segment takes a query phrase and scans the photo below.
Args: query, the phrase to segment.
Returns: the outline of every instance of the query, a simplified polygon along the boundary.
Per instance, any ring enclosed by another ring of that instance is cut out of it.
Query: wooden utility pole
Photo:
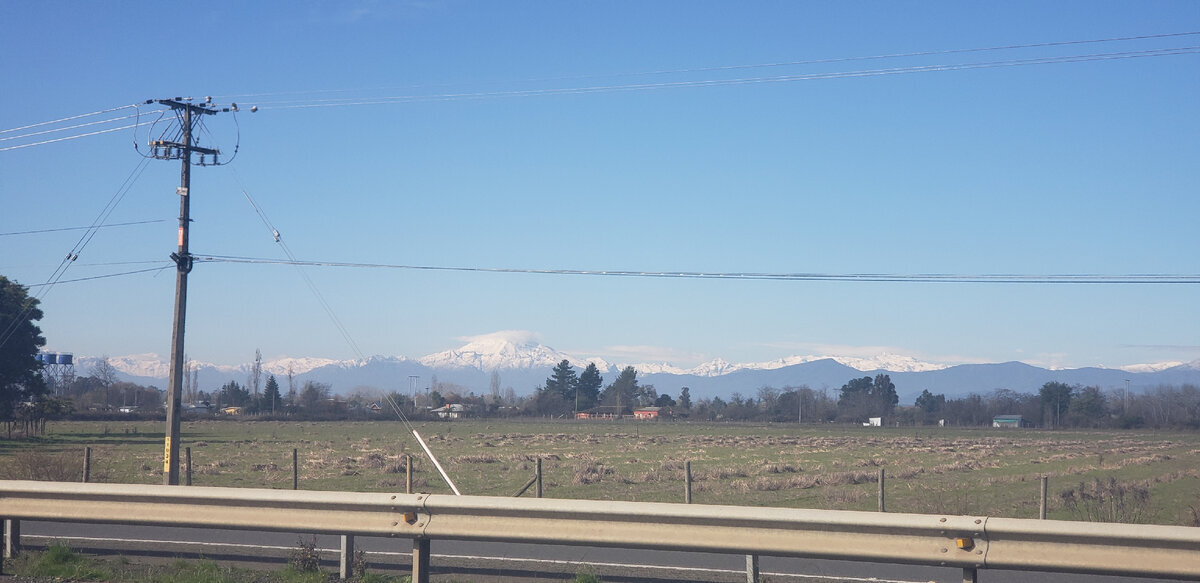
[[[177,98],[168,100],[152,100],[147,103],[157,102],[174,110],[181,125],[181,141],[159,139],[151,142],[153,157],[166,160],[181,159],[181,181],[176,193],[180,196],[180,209],[177,251],[170,256],[177,266],[177,272],[169,383],[167,399],[167,429],[164,447],[164,485],[178,485],[180,480],[179,462],[180,442],[181,398],[184,369],[184,339],[188,276],[193,266],[193,258],[189,252],[190,194],[190,172],[194,153],[200,156],[199,164],[204,165],[204,156],[211,156],[214,164],[219,153],[217,149],[199,147],[195,142],[193,131],[203,115],[212,115],[222,110],[212,107],[208,100],[203,104],[193,104],[188,100]]]

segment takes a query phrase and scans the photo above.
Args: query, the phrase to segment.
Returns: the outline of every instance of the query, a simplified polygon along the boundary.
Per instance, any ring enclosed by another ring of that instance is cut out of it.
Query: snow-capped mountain
[[[417,359],[422,364],[431,368],[472,368],[487,372],[494,370],[529,369],[553,368],[563,360],[569,360],[574,366],[583,367],[590,362],[595,363],[600,370],[607,371],[612,366],[601,358],[580,358],[540,344],[531,333],[519,331],[503,331],[495,333],[466,338],[469,342],[462,347],[433,354]]]
[[[521,369],[553,367],[564,359],[571,360],[569,355],[538,343],[531,334],[512,331],[508,331],[467,338],[469,342],[462,347],[428,355],[417,360],[422,364],[432,368],[475,368],[485,372],[495,369]]]
[[[1032,393],[1049,380],[1105,387],[1124,387],[1128,378],[1135,389],[1165,384],[1200,384],[1200,360],[1185,364],[1173,363],[1115,368],[1047,369],[1021,363],[946,365],[923,362],[907,356],[882,354],[870,358],[830,356],[795,356],[755,363],[731,363],[720,358],[686,369],[662,362],[633,364],[643,383],[655,384],[661,392],[673,393],[688,385],[696,398],[741,392],[748,394],[764,386],[801,386],[835,388],[856,377],[879,372],[889,373],[905,400],[926,389],[952,396],[1003,388]],[[626,364],[615,365],[598,358],[583,358],[540,344],[532,333],[507,331],[466,338],[464,346],[415,359],[385,356],[346,360],[283,357],[263,362],[264,374],[274,374],[282,385],[290,369],[295,385],[311,380],[331,384],[335,392],[348,392],[360,386],[405,392],[429,386],[435,379],[481,393],[489,388],[493,371],[501,376],[501,386],[510,386],[522,395],[541,385],[560,361],[568,360],[579,373],[590,362],[596,364],[606,382],[611,382]],[[168,360],[156,354],[140,354],[108,359],[123,380],[166,388],[169,371]],[[231,380],[246,383],[252,364],[219,365],[194,361],[202,388],[214,389]],[[77,357],[77,374],[82,377],[93,373],[99,357]]]

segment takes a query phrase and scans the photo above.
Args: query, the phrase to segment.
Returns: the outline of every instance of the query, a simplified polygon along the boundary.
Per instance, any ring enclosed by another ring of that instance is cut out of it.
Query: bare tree
[[[260,396],[260,392],[262,372],[262,357],[260,349],[256,349],[255,360],[251,370],[250,380],[255,403],[258,403]]]
[[[105,410],[111,408],[111,387],[118,379],[118,371],[111,363],[107,355],[103,355],[94,367],[92,371],[92,376],[96,378],[105,388]]]
[[[289,364],[287,371],[287,378],[289,390],[287,399],[290,406],[297,406],[297,394],[295,384],[294,373],[292,368]]]

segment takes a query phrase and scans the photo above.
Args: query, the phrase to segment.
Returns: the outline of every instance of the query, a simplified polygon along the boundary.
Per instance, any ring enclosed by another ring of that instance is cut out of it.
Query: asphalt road
[[[569,579],[576,572],[593,571],[607,580],[640,581],[683,580],[714,581],[744,581],[746,560],[743,555],[548,545],[434,540],[431,544],[434,573],[445,568],[464,573],[473,581],[510,581],[524,572],[533,580],[550,573],[563,574]],[[273,551],[277,562],[299,543],[299,534],[165,527],[151,527],[22,521],[22,536],[77,538],[142,541],[187,541],[211,544],[275,547],[272,552],[246,549],[245,557],[268,560]],[[833,579],[847,581],[902,582],[962,582],[962,570],[952,568],[764,556],[760,558],[760,572],[773,580],[794,580]],[[1125,581],[1160,582],[1169,580],[991,570],[980,570],[979,581],[986,583],[1115,583]],[[357,548],[366,551],[371,564],[394,562],[393,568],[403,568],[413,547],[409,539],[356,537]],[[317,535],[317,547],[335,549],[340,546],[339,536]],[[117,543],[117,548],[140,548],[145,543]],[[199,553],[206,556],[229,554],[220,552]],[[490,558],[508,559],[501,563]],[[108,545],[97,542],[97,549]]]

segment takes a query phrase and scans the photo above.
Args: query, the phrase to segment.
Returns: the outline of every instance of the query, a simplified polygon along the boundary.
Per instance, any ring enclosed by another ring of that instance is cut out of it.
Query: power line
[[[118,111],[123,109],[137,107],[133,104],[130,104],[77,115],[27,125],[8,129],[0,130],[0,134],[16,131],[73,120],[96,115]]]
[[[30,288],[39,287],[52,286],[60,284],[82,282],[108,278],[118,277],[143,273],[152,272],[161,272],[172,267],[173,263],[159,261],[158,263],[166,263],[159,267],[149,268],[138,270],[115,273],[92,276],[65,280],[60,279],[53,282],[32,284],[25,286]]]
[[[657,70],[620,73],[564,76],[524,79],[519,82],[542,82],[678,74],[825,64],[903,58],[1038,48],[1172,38],[1200,35],[1200,31],[1193,31],[1104,38],[1005,45],[956,49],[950,49],[856,56],[717,66]],[[390,89],[385,87],[375,88],[343,89],[318,89],[291,91],[250,93],[220,96],[224,99],[238,99],[250,97],[260,97],[341,93]],[[258,102],[259,105],[268,104],[297,103],[301,100],[290,101]],[[430,85],[408,85],[390,88],[416,88]]]
[[[251,264],[271,264],[328,267],[493,273],[645,278],[782,281],[884,282],[903,283],[1057,284],[1200,284],[1200,274],[961,274],[803,273],[723,272],[604,270],[504,268],[386,264],[349,262],[284,260],[234,256],[207,255],[195,257],[197,261]]]
[[[132,114],[124,116],[89,122],[56,128],[27,133],[14,136],[0,137],[0,141],[6,141],[53,133],[77,128],[86,127],[119,121],[125,119],[137,118],[139,114]]]
[[[246,189],[235,167],[230,166],[234,171],[235,180],[242,186],[242,193],[264,225],[269,231],[273,239],[288,258],[288,263],[295,265],[297,270],[314,296],[343,338],[360,360],[365,360],[365,356],[349,331],[334,311],[332,307],[305,271],[283,239],[281,234]],[[414,435],[420,440],[415,428],[396,401],[386,392],[382,398],[389,404],[393,411]],[[426,452],[433,461],[432,453],[426,448]],[[443,476],[449,484],[449,479],[443,471]]]
[[[29,299],[22,308],[21,312],[13,319],[8,328],[0,332],[0,347],[3,347],[16,331],[18,323],[22,321],[34,308],[35,302],[39,302],[43,299],[77,259],[98,231],[99,226],[103,224],[133,186],[147,166],[147,160],[143,159],[134,168],[102,209],[92,224],[63,259],[45,283],[36,287],[43,287],[42,291]]]
[[[134,128],[144,125],[150,125],[151,122],[143,122],[123,126],[63,137],[56,138],[42,141],[0,148],[0,152],[14,150],[69,140]]]
[[[56,228],[11,232],[0,233],[0,236],[6,236],[35,234],[55,232],[96,229],[157,223],[168,222],[170,219],[158,219],[154,220],[149,220],[119,223],[112,223],[100,225]]]
[[[369,98],[345,98],[303,101],[282,102],[278,105],[263,104],[259,109],[296,109],[443,101],[511,97],[522,97],[640,91],[671,88],[727,86],[880,76],[929,72],[938,72],[1098,61],[1183,55],[1200,53],[1200,45],[1171,48],[1006,60],[969,63],[922,65],[889,68],[760,77],[675,81],[629,84],[462,93],[450,93],[427,95],[404,95]]]

